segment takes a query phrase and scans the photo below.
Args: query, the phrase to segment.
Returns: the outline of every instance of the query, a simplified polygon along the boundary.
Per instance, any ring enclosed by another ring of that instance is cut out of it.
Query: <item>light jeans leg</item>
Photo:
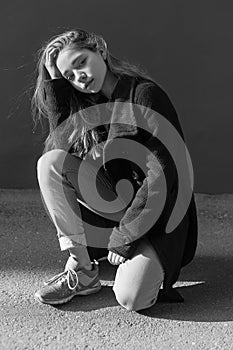
[[[129,311],[136,311],[148,308],[155,304],[156,302],[159,290],[164,278],[164,272],[158,256],[153,247],[147,238],[143,238],[134,253],[131,259],[126,260],[125,262],[119,265],[116,274],[113,289],[118,303]]]
[[[61,250],[67,250],[74,247],[78,244],[87,245],[87,241],[84,228],[84,223],[82,219],[82,211],[89,215],[92,227],[90,231],[94,232],[97,222],[105,224],[108,220],[119,221],[124,212],[114,212],[114,208],[108,215],[101,218],[98,211],[87,205],[83,199],[78,183],[78,174],[81,162],[82,164],[82,187],[87,191],[95,174],[95,167],[89,162],[82,160],[78,157],[59,149],[55,149],[45,153],[39,159],[37,163],[37,177],[41,193],[41,197],[48,215],[54,224],[56,228]],[[112,186],[104,174],[100,174],[96,179],[96,186],[101,194],[108,200],[113,200],[116,196],[113,191]],[[96,227],[96,231],[102,233],[93,238],[93,244],[97,243],[93,246],[107,247],[109,233],[103,234],[103,228]],[[86,207],[84,211],[83,204]],[[88,236],[91,238],[92,233]],[[111,206],[111,201],[108,205]]]

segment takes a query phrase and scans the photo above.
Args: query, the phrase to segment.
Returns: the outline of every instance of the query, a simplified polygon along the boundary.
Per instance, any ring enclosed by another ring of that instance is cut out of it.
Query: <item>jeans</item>
[[[80,244],[86,246],[91,259],[97,259],[107,255],[108,251],[107,247],[112,228],[117,225],[124,214],[126,203],[126,199],[119,189],[115,192],[111,180],[99,165],[98,161],[82,160],[77,156],[58,149],[44,153],[37,162],[37,174],[41,197],[48,215],[55,226],[61,250],[67,250]],[[156,251],[144,235],[131,258],[119,265],[116,274],[113,289],[118,303],[129,310],[136,310],[148,308],[156,302],[159,289],[164,279],[164,272]],[[94,185],[98,189],[95,194]]]

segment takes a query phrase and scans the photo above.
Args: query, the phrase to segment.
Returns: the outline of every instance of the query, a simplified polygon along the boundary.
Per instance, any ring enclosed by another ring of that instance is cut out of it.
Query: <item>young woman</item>
[[[196,207],[190,179],[186,181],[191,195],[182,201],[180,208],[186,206],[183,215],[170,233],[166,233],[166,227],[177,200],[182,182],[178,175],[185,171],[177,171],[175,161],[165,145],[158,138],[158,132],[162,131],[176,152],[176,145],[169,132],[172,127],[183,141],[184,139],[181,127],[175,110],[168,96],[159,85],[137,67],[115,57],[109,52],[106,42],[101,36],[78,29],[65,32],[50,39],[40,51],[37,82],[32,101],[32,110],[35,123],[43,117],[47,118],[49,125],[49,133],[46,139],[44,151],[37,164],[38,180],[42,200],[48,215],[56,228],[61,250],[70,252],[64,271],[52,278],[35,294],[35,298],[41,302],[51,304],[60,304],[71,300],[74,296],[92,294],[102,289],[99,278],[99,259],[106,257],[111,264],[118,265],[113,288],[118,303],[128,310],[139,310],[151,307],[156,302],[161,285],[160,297],[166,302],[180,302],[184,300],[172,286],[177,280],[182,266],[186,265],[193,259],[197,242],[197,222]],[[185,162],[181,162],[185,169],[187,162],[185,157]]]

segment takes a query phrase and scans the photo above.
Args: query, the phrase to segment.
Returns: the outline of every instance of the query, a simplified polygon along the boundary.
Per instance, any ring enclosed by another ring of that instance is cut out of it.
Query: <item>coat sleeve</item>
[[[43,91],[46,103],[46,107],[48,112],[49,127],[53,130],[65,120],[69,117],[70,109],[69,102],[72,91],[72,87],[68,81],[64,78],[59,78],[57,79],[48,79],[43,82]]]
[[[143,143],[146,148],[150,151],[145,158],[145,162],[146,176],[141,186],[138,190],[130,206],[126,211],[120,222],[118,227],[114,227],[110,237],[108,249],[126,258],[130,258],[136,247],[139,241],[147,232],[146,227],[156,220],[155,216],[161,214],[161,211],[157,212],[157,208],[161,208],[161,202],[165,203],[164,192],[164,178],[166,181],[166,187],[167,191],[171,190],[174,184],[177,175],[175,165],[165,146],[154,137],[158,132],[159,125],[157,121],[156,114],[158,113],[170,121],[179,132],[183,136],[176,112],[170,100],[164,91],[158,86],[151,83],[140,89],[137,94],[136,103],[149,108],[143,110],[150,110],[152,113],[144,113],[141,117],[147,125],[146,130],[150,131]]]

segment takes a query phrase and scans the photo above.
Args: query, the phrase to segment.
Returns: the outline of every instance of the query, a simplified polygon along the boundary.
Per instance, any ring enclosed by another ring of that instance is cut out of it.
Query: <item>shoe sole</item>
[[[45,304],[49,304],[54,305],[67,303],[68,302],[76,296],[83,295],[88,295],[93,294],[101,290],[101,285],[90,289],[87,289],[82,291],[78,291],[77,293],[66,298],[61,300],[49,301],[47,301],[40,297],[39,295],[35,294],[34,296],[35,300]]]

